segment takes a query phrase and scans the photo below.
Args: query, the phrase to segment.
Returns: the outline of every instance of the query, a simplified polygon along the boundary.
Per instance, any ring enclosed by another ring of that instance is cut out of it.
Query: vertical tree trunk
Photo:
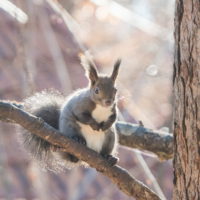
[[[173,200],[200,200],[200,0],[176,0],[175,25],[175,52],[174,75],[173,79],[174,83],[174,94],[175,98],[174,113],[174,180],[174,187]]]

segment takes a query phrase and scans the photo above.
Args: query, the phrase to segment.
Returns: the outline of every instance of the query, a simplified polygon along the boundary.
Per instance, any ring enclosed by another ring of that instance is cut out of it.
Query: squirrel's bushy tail
[[[56,129],[58,129],[59,124],[59,120],[60,110],[63,103],[65,99],[63,95],[62,96],[59,92],[52,90],[47,90],[37,93],[30,97],[24,100],[23,105],[24,110],[38,117],[40,117],[47,123]],[[62,160],[53,152],[50,150],[51,144],[39,137],[25,130],[21,130],[20,133],[20,139],[24,146],[26,150],[30,153],[33,158],[39,162],[40,166],[41,166],[46,169],[54,171],[59,171],[64,168],[64,164]]]

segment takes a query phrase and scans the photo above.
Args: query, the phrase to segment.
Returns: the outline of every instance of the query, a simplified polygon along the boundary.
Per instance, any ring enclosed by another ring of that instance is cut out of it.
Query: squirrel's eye
[[[99,94],[99,88],[95,88],[95,92],[94,90],[95,94]]]

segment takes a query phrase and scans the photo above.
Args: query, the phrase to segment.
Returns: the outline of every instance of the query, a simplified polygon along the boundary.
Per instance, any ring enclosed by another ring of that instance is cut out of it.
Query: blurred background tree
[[[47,0],[26,1],[20,0],[12,1],[0,0],[0,98],[19,101],[36,91],[40,91],[47,88],[55,88],[67,95],[75,89],[86,86],[87,82],[83,70],[80,65],[78,55],[82,52],[88,50],[95,59],[100,72],[110,72],[113,63],[118,57],[122,58],[122,66],[118,82],[119,98],[118,103],[121,113],[120,118],[130,122],[135,122],[142,120],[145,126],[154,129],[160,129],[171,132],[172,110],[172,87],[171,83],[173,55],[173,31],[174,1],[136,0],[121,0],[115,1],[87,0],[63,1]],[[95,170],[78,168],[68,172],[57,174],[40,170],[22,149],[17,141],[16,127],[0,123],[0,198],[5,199],[61,199],[78,200],[93,199],[97,200],[110,199],[129,199],[104,177],[98,176]],[[134,175],[166,199],[171,199],[172,193],[172,168],[171,161],[161,163],[153,155],[119,147],[120,165],[124,167]]]

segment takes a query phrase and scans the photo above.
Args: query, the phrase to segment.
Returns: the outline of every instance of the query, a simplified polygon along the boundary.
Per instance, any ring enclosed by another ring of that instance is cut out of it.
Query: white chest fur
[[[88,147],[98,152],[98,154],[101,150],[105,139],[105,135],[103,131],[96,131],[91,128],[91,126],[83,124],[79,122],[78,123],[81,129],[81,131],[86,141]]]
[[[83,124],[79,122],[78,123],[81,129],[81,131],[86,141],[88,147],[98,152],[100,152],[104,143],[105,139],[105,133],[102,131],[96,131],[91,128],[91,126]],[[99,123],[105,121],[107,121],[110,116],[111,116],[112,112],[112,107],[105,107],[98,105],[97,105],[95,109],[94,109],[92,113],[92,117]]]
[[[104,107],[100,105],[96,105],[96,107],[93,111],[92,113],[92,117],[98,122],[101,123],[99,122],[107,121],[107,119],[111,116],[112,112],[112,108],[111,106],[109,107]]]

